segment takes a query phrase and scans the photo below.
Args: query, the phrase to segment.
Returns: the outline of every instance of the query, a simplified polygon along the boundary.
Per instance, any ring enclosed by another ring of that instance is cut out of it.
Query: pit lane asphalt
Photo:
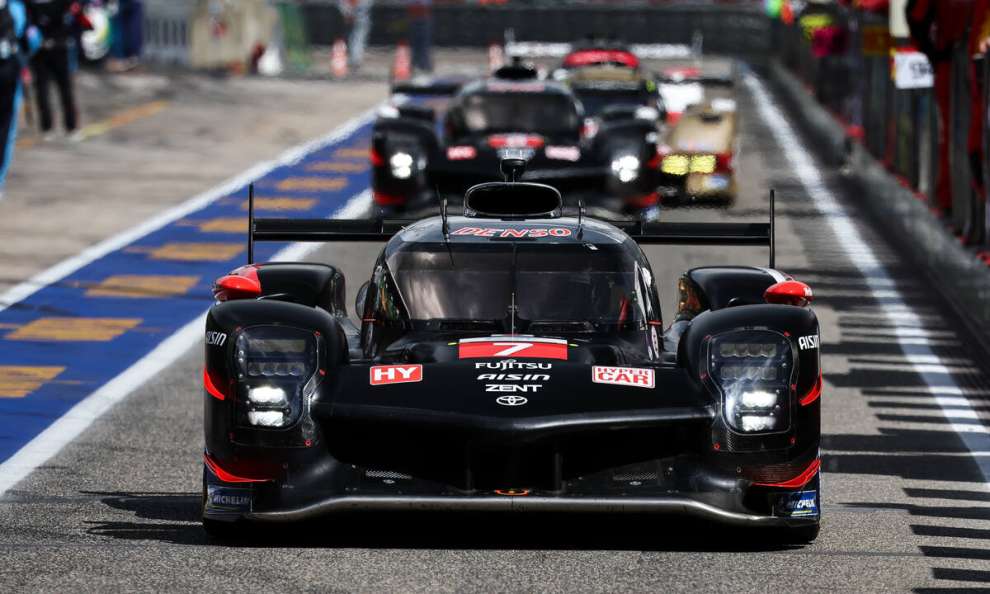
[[[746,86],[738,87],[741,114],[740,199],[728,213],[702,209],[667,211],[667,220],[761,220],[767,208],[766,186],[778,188],[778,267],[811,284],[816,291],[825,378],[823,427],[824,521],[820,540],[805,548],[783,548],[702,523],[655,518],[576,517],[388,516],[348,518],[266,533],[259,541],[231,547],[209,545],[198,524],[202,431],[201,351],[197,348],[100,419],[67,448],[0,499],[0,583],[5,591],[135,590],[512,591],[936,591],[990,586],[990,493],[972,457],[897,344],[894,329],[883,322],[884,296],[876,300],[794,175]],[[965,332],[898,246],[888,243],[874,224],[859,220],[858,197],[845,191],[835,170],[822,168],[822,174],[892,278],[895,290],[923,319],[911,332],[928,341],[977,411],[966,423],[986,431],[990,389]],[[670,317],[677,272],[692,266],[715,263],[766,264],[764,250],[649,248]],[[341,265],[353,292],[369,273],[377,247],[331,244],[312,257]]]

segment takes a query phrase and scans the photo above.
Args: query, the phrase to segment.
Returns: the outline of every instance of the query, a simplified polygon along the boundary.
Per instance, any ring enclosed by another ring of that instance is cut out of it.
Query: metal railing
[[[990,87],[990,61],[983,56],[971,57],[966,43],[961,42],[955,47],[949,68],[950,94],[947,113],[941,119],[935,89],[898,89],[891,75],[891,46],[882,43],[888,17],[855,11],[850,13],[848,50],[842,55],[825,58],[814,56],[810,37],[797,25],[777,24],[776,33],[782,63],[814,92],[821,103],[846,126],[849,137],[860,141],[867,150],[920,199],[926,200],[965,244],[984,251],[988,246],[987,191],[983,181],[990,174],[989,145],[986,122],[973,118],[988,118]],[[975,147],[969,134],[975,125],[983,132],[980,145]],[[980,91],[979,105],[974,104],[974,88]]]

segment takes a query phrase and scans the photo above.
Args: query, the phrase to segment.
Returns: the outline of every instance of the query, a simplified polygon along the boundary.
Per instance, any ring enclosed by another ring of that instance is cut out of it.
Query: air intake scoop
[[[561,194],[555,188],[543,184],[516,182],[492,182],[476,185],[469,189],[465,195],[464,216],[476,218],[522,219],[531,218],[557,218],[561,217],[562,201]]]

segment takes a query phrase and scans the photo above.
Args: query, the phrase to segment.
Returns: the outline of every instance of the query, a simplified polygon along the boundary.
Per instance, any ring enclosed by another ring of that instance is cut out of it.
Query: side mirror
[[[801,281],[789,280],[772,285],[764,292],[764,298],[767,303],[776,304],[784,304],[802,307],[806,306],[813,301],[813,293],[810,287]]]
[[[262,296],[262,290],[256,266],[249,265],[238,268],[231,273],[216,280],[213,289],[214,298],[219,302],[223,302],[244,299],[254,299]]]
[[[365,281],[360,287],[357,292],[355,300],[355,314],[360,320],[364,317],[366,297],[370,286],[370,281]]]

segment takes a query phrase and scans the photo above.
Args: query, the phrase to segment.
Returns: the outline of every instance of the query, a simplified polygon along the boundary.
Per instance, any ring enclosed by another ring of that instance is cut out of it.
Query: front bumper
[[[263,522],[294,522],[337,513],[364,511],[419,512],[431,511],[549,513],[664,514],[697,517],[729,525],[749,527],[778,528],[812,525],[818,521],[816,517],[787,517],[753,514],[727,510],[707,503],[676,496],[650,498],[523,496],[518,495],[474,496],[367,496],[356,495],[332,497],[307,505],[288,509],[265,511],[252,511],[244,514],[245,519]]]

